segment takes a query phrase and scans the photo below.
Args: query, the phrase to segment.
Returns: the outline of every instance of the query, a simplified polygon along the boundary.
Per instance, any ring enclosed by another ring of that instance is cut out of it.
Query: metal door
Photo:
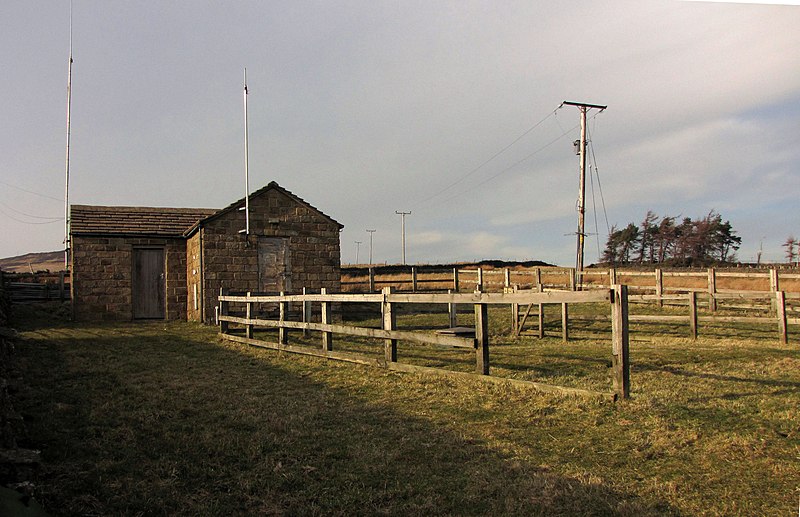
[[[279,292],[283,291],[288,292],[291,288],[291,266],[289,258],[288,238],[260,237],[258,243],[259,289],[264,292]]]
[[[132,296],[133,318],[138,319],[165,319],[165,270],[164,249],[133,249],[133,256]]]

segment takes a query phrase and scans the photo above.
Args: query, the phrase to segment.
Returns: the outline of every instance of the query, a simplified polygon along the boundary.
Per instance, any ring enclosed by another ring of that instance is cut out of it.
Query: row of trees
[[[706,266],[717,263],[736,262],[735,253],[741,245],[741,238],[737,236],[729,221],[723,221],[721,215],[712,210],[705,217],[698,219],[684,218],[679,221],[678,217],[666,216],[659,217],[653,211],[648,211],[643,221],[638,225],[631,223],[621,229],[612,226],[603,256],[603,262],[616,265],[633,263],[646,264],[659,264],[677,266]]]

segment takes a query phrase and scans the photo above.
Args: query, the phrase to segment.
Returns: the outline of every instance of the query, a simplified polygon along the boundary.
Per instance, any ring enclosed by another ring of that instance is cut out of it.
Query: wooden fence
[[[360,363],[400,371],[411,371],[452,375],[475,375],[434,368],[398,363],[398,342],[429,344],[474,350],[476,378],[487,380],[527,385],[542,390],[578,394],[603,395],[595,392],[490,376],[490,355],[488,305],[519,305],[605,303],[609,305],[612,325],[612,392],[604,395],[615,398],[628,398],[630,390],[630,366],[628,352],[628,291],[625,285],[616,285],[609,289],[578,292],[521,292],[489,293],[478,291],[471,293],[408,294],[396,292],[390,286],[375,294],[329,294],[323,289],[319,294],[269,295],[249,293],[234,294],[221,290],[219,298],[218,319],[221,335],[226,339],[251,345]],[[397,329],[397,311],[400,304],[447,304],[453,316],[456,304],[474,305],[474,338]],[[332,318],[333,304],[368,303],[380,304],[382,316],[382,328],[372,328],[334,324]],[[384,353],[382,359],[375,359],[362,355],[333,350],[333,334],[383,339]],[[289,330],[302,331],[306,336],[311,331],[320,332],[322,346],[317,349],[306,346],[289,344]],[[254,327],[278,328],[278,342],[274,343],[254,338]],[[259,304],[270,304],[278,306],[278,319],[266,319],[254,317]],[[290,321],[289,303],[301,303],[300,321]],[[311,322],[312,304],[320,304],[321,323]],[[232,330],[231,324],[239,327]]]
[[[0,279],[4,284],[11,301],[15,303],[24,303],[41,302],[55,300],[70,300],[70,289],[69,278],[63,272],[59,274],[33,275],[8,274],[0,272]],[[23,279],[27,281],[18,281]]]
[[[358,274],[346,270],[342,276],[342,290],[349,292],[376,292],[386,286],[392,286],[399,290],[415,292],[452,290],[456,292],[477,289],[487,292],[499,292],[514,286],[524,289],[544,290],[549,289],[581,290],[599,288],[604,289],[617,284],[626,284],[631,291],[660,296],[671,293],[686,293],[691,292],[708,293],[711,311],[716,311],[716,294],[767,291],[774,294],[779,291],[800,292],[800,273],[782,271],[775,269],[752,271],[707,269],[703,270],[668,270],[638,271],[622,269],[588,269],[577,275],[574,268],[540,267],[525,269],[464,269],[454,268],[449,271],[427,272],[425,268],[412,266],[406,272],[400,273],[377,274],[375,268],[362,268]],[[743,286],[733,288],[723,286],[737,282]]]
[[[789,340],[789,325],[800,325],[800,317],[789,317],[791,308],[797,313],[798,306],[787,306],[787,300],[800,300],[800,293],[787,293],[780,291],[775,293],[765,292],[737,293],[716,293],[713,298],[717,305],[730,301],[764,302],[763,306],[773,314],[766,316],[740,316],[726,315],[698,316],[698,292],[692,292],[683,294],[653,295],[629,295],[628,299],[631,306],[642,304],[657,304],[661,306],[666,303],[686,307],[686,315],[632,314],[629,309],[628,321],[632,323],[664,323],[687,327],[689,336],[693,339],[697,339],[700,331],[700,323],[712,324],[717,323],[742,323],[767,326],[774,325],[778,333],[780,344],[787,344]],[[545,336],[544,323],[545,305],[539,304],[535,313],[532,305],[527,307],[524,313],[512,306],[512,322],[516,335],[521,335],[528,320],[535,323],[535,332],[540,338]],[[595,321],[609,319],[602,316],[579,315],[569,316],[568,305],[564,304],[561,309],[562,339],[567,342],[569,334],[569,320]],[[726,308],[751,310],[753,305],[745,306],[726,306]]]

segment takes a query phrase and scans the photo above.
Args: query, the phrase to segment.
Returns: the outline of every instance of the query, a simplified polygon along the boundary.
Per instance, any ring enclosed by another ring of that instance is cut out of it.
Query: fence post
[[[617,274],[616,269],[612,267],[612,268],[609,269],[609,288],[613,287],[612,286],[617,284]]]
[[[717,309],[717,302],[715,296],[716,292],[716,277],[714,268],[708,268],[708,283],[709,303],[709,307],[712,312],[715,312]]]
[[[225,301],[219,300],[219,313],[220,319],[219,324],[220,328],[220,332],[224,334],[228,332],[229,327],[228,322],[224,320],[220,317],[228,315],[228,306],[229,302]],[[220,288],[220,297],[226,296],[228,291],[224,288]]]
[[[479,267],[477,270],[476,291],[480,291],[482,292],[484,287],[483,276],[483,272],[482,268]]]
[[[569,268],[567,272],[568,274],[568,286],[570,291],[575,291],[576,289],[576,280],[577,272],[575,268]]]
[[[698,326],[697,303],[697,293],[693,291],[688,294],[689,313],[690,312],[689,318],[690,328],[690,332],[692,339],[696,340],[698,336]]]
[[[302,304],[302,318],[303,323],[307,323],[311,322],[312,316],[311,303],[304,298],[308,294],[308,289],[305,287],[302,288],[302,293],[304,297]],[[310,332],[306,327],[303,330],[303,337],[307,338]]]
[[[253,313],[252,308],[252,303],[250,300],[251,293],[249,290],[246,294],[247,299],[246,306],[246,318],[248,321],[246,325],[246,338],[251,339],[253,338],[253,326],[250,322]]]
[[[545,334],[544,325],[545,313],[544,309],[546,304],[540,303],[538,305],[538,338],[544,338]]]
[[[785,291],[776,291],[775,296],[775,304],[776,304],[781,344],[788,344],[788,334],[786,310],[785,299]]]
[[[286,320],[288,310],[288,303],[282,299],[279,304],[279,321],[282,325]],[[288,329],[280,325],[279,330],[279,343],[283,345],[288,344]],[[285,297],[285,292],[281,290],[280,294],[281,298]]]
[[[568,342],[569,337],[568,324],[568,303],[562,303],[562,309],[561,313],[562,319],[562,340],[564,343]]]
[[[458,268],[453,268],[453,291],[457,293],[458,291],[459,293],[459,272]]]
[[[449,322],[450,328],[455,328],[457,325],[457,305],[454,303],[448,303]],[[448,290],[448,294],[452,294],[453,290]]]
[[[628,307],[628,293],[626,285],[613,285],[612,290],[612,348],[613,388],[618,397],[624,399],[630,396],[630,371],[629,348]]]
[[[392,303],[388,300],[388,296],[393,293],[393,288],[389,286],[382,289],[383,297],[382,307],[383,321],[383,330],[392,331],[397,329],[396,314]],[[397,362],[397,339],[384,339],[384,355],[386,363],[393,362]]]
[[[513,334],[518,336],[520,334],[519,325],[519,304],[513,302],[511,305],[512,331]],[[518,286],[514,285],[513,288],[506,287],[506,291],[515,293],[518,292]]]
[[[412,284],[412,290],[413,292],[417,292],[418,288],[417,283],[417,270],[415,266],[412,266],[411,270]]]
[[[370,293],[375,292],[375,272],[374,267],[370,267],[368,271],[369,277],[369,291]]]
[[[770,269],[770,290],[774,293],[780,290],[778,270],[774,267]]]
[[[778,310],[777,303],[777,299],[774,294],[780,290],[778,272],[777,268],[770,268],[770,290],[773,296],[772,301],[773,309]]]
[[[488,325],[488,304],[478,303],[474,305],[475,322],[476,364],[476,373],[484,375],[489,375],[489,348]],[[478,288],[476,294],[482,292]]]
[[[661,297],[663,296],[663,274],[661,268],[655,268],[655,292],[658,299],[658,306],[663,308],[663,301]]]
[[[504,287],[507,288],[511,287],[510,276],[510,272],[509,268],[504,268]]]
[[[543,287],[542,282],[541,268],[537,267],[535,270],[535,281],[538,292],[542,292],[544,291]]]
[[[331,303],[328,301],[321,301],[321,323],[324,325],[331,325]],[[332,332],[326,330],[322,332],[322,350],[326,351],[330,351],[333,349],[332,344]],[[322,295],[327,295],[327,288],[321,288],[320,293]]]

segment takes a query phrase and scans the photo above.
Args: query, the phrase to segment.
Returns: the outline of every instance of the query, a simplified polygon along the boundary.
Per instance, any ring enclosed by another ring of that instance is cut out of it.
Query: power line
[[[43,221],[37,222],[25,221],[17,218],[0,209],[0,213],[1,213],[10,219],[23,224],[39,225],[46,224],[50,224],[63,221],[63,219],[59,218],[49,221]]]
[[[64,219],[60,217],[51,217],[39,216],[26,213],[16,209],[9,205],[0,201],[0,204],[13,211],[23,216],[31,218],[38,219],[53,221],[60,221]]]
[[[61,202],[64,199],[58,198],[37,192],[25,189],[1,180],[0,179],[0,183],[1,183],[7,186],[23,192],[42,197]]]
[[[552,145],[579,127],[578,125],[577,125],[565,131],[557,137],[511,165],[503,169],[479,183],[461,191],[457,194],[444,200],[443,202],[447,202],[460,196],[485,184],[528,160],[534,156]]]
[[[445,187],[438,191],[412,205],[413,209],[436,197],[462,182],[509,149],[527,135],[542,124],[549,118],[554,115],[556,110],[555,109],[540,120],[517,137],[511,142],[476,167]]]

